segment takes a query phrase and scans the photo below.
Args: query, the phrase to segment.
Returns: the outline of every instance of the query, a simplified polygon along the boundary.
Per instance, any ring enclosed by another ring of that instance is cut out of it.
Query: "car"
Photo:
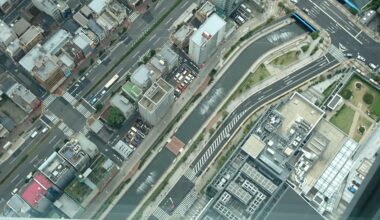
[[[189,85],[189,82],[186,78],[183,82],[187,85]]]
[[[11,193],[11,195],[15,195],[18,191],[18,188],[15,188]]]
[[[369,66],[372,70],[376,70],[378,67],[379,66],[372,63],[367,64],[369,65]]]
[[[353,54],[351,53],[347,53],[343,55],[348,58],[352,58],[353,56]]]
[[[49,128],[48,127],[44,127],[41,132],[44,133],[46,133],[47,132]]]
[[[181,74],[179,73],[177,73],[174,78],[177,79],[179,78]]]
[[[309,10],[306,8],[301,9],[307,14],[309,14]]]
[[[30,136],[32,139],[36,137],[38,133],[38,131],[34,131]]]
[[[83,81],[85,78],[85,76],[84,76],[79,80]]]
[[[291,0],[292,3],[297,4],[298,2],[298,0]]]
[[[106,92],[106,90],[103,90],[101,93],[101,95],[104,95]]]
[[[26,176],[26,180],[30,180],[33,176],[33,172],[31,172]]]
[[[363,62],[367,61],[366,60],[366,59],[358,54],[357,57],[357,59]]]
[[[92,99],[90,103],[92,105],[96,103],[97,99],[96,97]]]
[[[195,77],[191,74],[187,75],[189,76],[192,81]]]

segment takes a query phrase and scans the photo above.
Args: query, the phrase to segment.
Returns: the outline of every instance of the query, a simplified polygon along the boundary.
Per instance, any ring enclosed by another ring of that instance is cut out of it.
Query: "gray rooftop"
[[[62,29],[60,29],[43,44],[43,48],[49,53],[52,54],[56,54],[65,44],[68,40],[72,37],[70,33]]]
[[[191,41],[200,46],[203,44],[203,38],[202,34],[205,32],[212,36],[214,35],[227,24],[226,23],[221,17],[214,13],[201,25],[197,31],[195,31],[191,38]]]
[[[147,85],[149,81],[149,74],[150,70],[148,69],[146,65],[140,65],[133,73],[131,77],[132,82],[138,85],[138,86]]]

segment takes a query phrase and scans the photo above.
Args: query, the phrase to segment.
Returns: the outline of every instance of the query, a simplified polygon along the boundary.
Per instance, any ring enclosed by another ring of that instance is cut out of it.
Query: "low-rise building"
[[[138,86],[144,90],[148,88],[150,85],[150,79],[149,74],[150,76],[150,71],[147,67],[146,65],[140,65],[132,74],[130,79],[132,83],[136,84]]]
[[[118,25],[117,21],[112,18],[109,14],[110,13],[104,12],[97,18],[96,19],[97,24],[103,28],[106,32],[110,32],[114,30]]]
[[[53,35],[42,45],[46,52],[52,55],[54,55],[58,56],[58,52],[62,49],[64,45],[72,39],[72,37],[70,33],[63,29],[60,29]]]
[[[76,171],[80,172],[87,168],[90,164],[91,160],[95,158],[95,157],[98,153],[99,152],[95,144],[93,143],[89,140],[83,135],[79,134],[76,136],[64,145],[58,152],[59,155],[67,161],[70,165],[74,167]]]
[[[189,40],[194,31],[194,28],[188,25],[184,24],[178,30],[172,34],[170,38],[175,45],[180,48],[187,48],[189,45]]]
[[[99,41],[100,41],[104,40],[107,35],[106,31],[100,26],[97,24],[95,20],[91,19],[89,19],[87,24],[90,30],[94,32],[99,39]]]
[[[123,114],[126,119],[128,119],[133,113],[135,109],[132,103],[125,97],[119,94],[116,94],[111,98],[110,103],[111,105],[119,109]]]
[[[155,82],[145,93],[138,103],[139,107],[139,111],[141,115],[145,121],[152,125],[156,125],[161,119],[168,111],[171,107],[171,106],[174,101],[174,88],[168,83],[163,79],[161,78]]]
[[[119,140],[116,145],[113,146],[113,149],[121,155],[124,159],[128,159],[131,154],[133,153],[134,149],[131,147],[126,143],[121,140]]]
[[[9,90],[5,92],[6,94],[13,102],[27,113],[31,112],[39,105],[39,101],[37,97],[21,84],[16,82]]]
[[[91,54],[93,50],[96,46],[96,42],[95,42],[87,36],[85,31],[81,28],[80,28],[76,31],[76,35],[74,38],[72,42],[79,48],[82,50],[84,56],[87,57]]]
[[[1,48],[4,52],[5,50],[11,42],[13,42],[17,37],[16,33],[13,30],[13,29],[8,26],[4,21],[0,20],[0,50]]]
[[[11,0],[0,0],[0,10],[5,14],[6,14],[11,11],[12,5],[13,5]]]
[[[31,217],[30,210],[31,212],[31,208],[17,193],[10,198],[6,204],[11,209],[16,213],[18,217],[30,218]]]
[[[162,48],[161,48],[159,52],[150,60],[150,64],[155,72],[159,72],[158,77],[154,77],[150,80],[155,81],[161,76],[161,75],[166,74],[173,70],[173,68],[177,66],[178,64],[179,57],[177,53],[172,50],[168,45],[166,45]]]
[[[29,27],[27,31],[23,33],[20,37],[20,47],[26,52],[27,52],[31,49],[37,44],[41,42],[43,39],[43,35],[44,31],[41,27],[32,25],[32,26]]]
[[[1,123],[0,125],[0,138],[4,138],[8,136],[9,134],[9,130],[5,128]]]
[[[29,29],[31,25],[26,19],[22,18],[21,18],[15,22],[13,28],[13,29],[17,36],[19,36],[19,37]]]
[[[137,85],[136,85],[129,81],[122,86],[122,90],[126,96],[134,102],[138,102],[141,98],[143,94],[142,88],[141,90]]]
[[[82,28],[86,28],[88,27],[87,23],[88,25],[88,19],[80,12],[82,11],[79,11],[73,15],[73,17],[74,21],[78,23]]]
[[[208,1],[207,1],[196,11],[195,16],[198,20],[202,23],[216,10],[215,5]]]
[[[63,48],[63,53],[64,53],[71,57],[76,64],[77,64],[86,57],[84,55],[82,49],[72,42],[67,42],[65,46]]]
[[[64,213],[69,219],[78,218],[81,213],[83,213],[84,209],[83,207],[82,207],[67,195],[65,194],[63,194],[59,199],[54,202],[54,206]]]
[[[30,50],[18,63],[27,71],[45,88],[51,92],[54,92],[66,79],[63,71],[58,63],[58,58],[47,53],[41,45],[38,44]]]
[[[73,166],[72,166],[61,157],[57,152],[53,152],[38,168],[40,172],[44,174],[50,181],[56,185],[59,189],[64,190],[70,183],[75,177],[76,172]]]
[[[93,0],[88,4],[88,8],[90,8],[95,15],[95,16],[99,16],[105,11],[108,4],[110,4],[111,0]]]
[[[61,21],[62,19],[67,17],[70,13],[71,11],[65,0],[32,0],[33,3],[35,7],[44,12],[50,16],[57,21]]]
[[[106,12],[116,21],[118,25],[121,25],[125,20],[128,16],[126,12],[126,8],[121,4],[117,1],[112,1],[111,4],[110,3],[106,9]]]
[[[8,56],[16,62],[20,60],[25,53],[24,52],[20,45],[20,41],[19,38],[17,38],[9,44],[6,49],[6,51],[5,51]]]

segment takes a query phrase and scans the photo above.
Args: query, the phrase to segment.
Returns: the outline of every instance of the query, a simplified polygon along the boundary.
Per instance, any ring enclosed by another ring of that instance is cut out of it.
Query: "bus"
[[[104,88],[107,89],[110,87],[118,80],[119,76],[117,73],[116,75],[115,75],[105,84]]]

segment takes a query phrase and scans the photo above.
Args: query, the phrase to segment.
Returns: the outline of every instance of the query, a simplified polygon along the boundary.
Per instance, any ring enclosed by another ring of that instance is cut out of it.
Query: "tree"
[[[96,111],[97,112],[98,112],[103,108],[103,104],[101,103],[97,103],[95,107]]]
[[[345,99],[350,99],[352,95],[352,91],[347,89],[346,89],[341,92],[341,96]]]
[[[373,99],[374,99],[373,95],[369,93],[366,93],[365,95],[364,93],[363,100],[367,105],[371,105],[373,103]]]
[[[360,125],[359,130],[360,134],[364,134],[365,130],[365,127],[361,126]]]
[[[361,89],[362,85],[360,82],[357,82],[355,85],[355,86],[359,91]]]
[[[115,107],[111,107],[108,114],[108,123],[111,127],[118,128],[120,127],[125,119],[122,113],[119,109]]]

